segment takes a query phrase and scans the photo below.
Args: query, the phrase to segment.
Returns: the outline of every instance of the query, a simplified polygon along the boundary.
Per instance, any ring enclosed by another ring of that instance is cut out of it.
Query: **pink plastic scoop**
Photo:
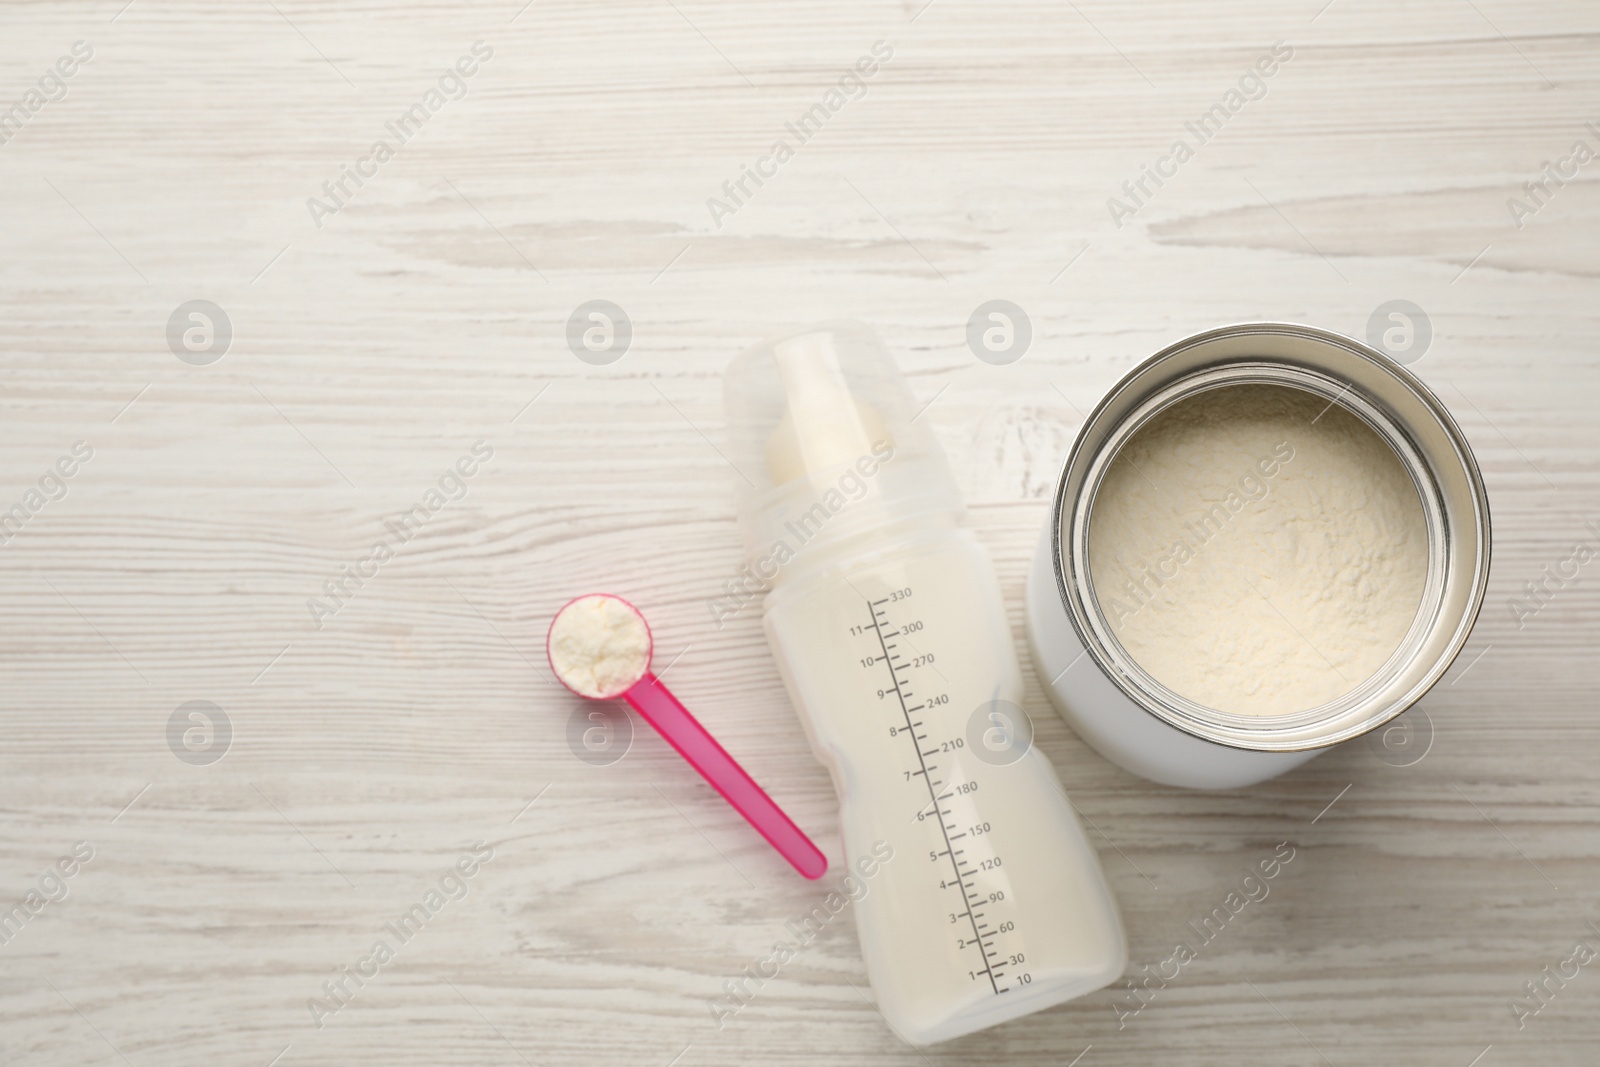
[[[557,679],[576,694],[591,699],[623,698],[805,878],[818,879],[828,870],[825,856],[648,668],[654,642],[643,616],[630,602],[610,594],[592,594],[573,599],[555,615],[547,637],[547,654]]]

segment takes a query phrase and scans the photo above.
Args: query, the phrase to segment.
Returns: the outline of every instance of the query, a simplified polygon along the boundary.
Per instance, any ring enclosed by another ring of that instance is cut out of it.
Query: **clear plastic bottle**
[[[745,353],[728,370],[726,396],[734,462],[745,477],[741,514],[751,577],[766,589],[764,626],[784,681],[818,758],[828,767],[839,796],[846,862],[867,892],[855,905],[862,950],[880,1009],[894,1030],[915,1046],[951,1039],[1078,997],[1118,979],[1127,964],[1126,937],[1099,863],[1047,758],[1032,747],[1013,639],[992,565],[974,535],[958,524],[963,508],[946,459],[913,406],[909,390],[882,343],[864,325],[824,325]]]

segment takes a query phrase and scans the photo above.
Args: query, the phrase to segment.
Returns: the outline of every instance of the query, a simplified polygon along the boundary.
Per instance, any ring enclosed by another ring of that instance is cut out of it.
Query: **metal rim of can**
[[[1410,371],[1357,340],[1307,325],[1263,322],[1234,324],[1196,334],[1160,350],[1123,377],[1084,420],[1062,470],[1053,502],[1051,544],[1057,591],[1076,634],[1099,669],[1141,709],[1182,732],[1222,746],[1253,751],[1284,752],[1323,749],[1365,734],[1409,709],[1442,678],[1467,642],[1486,593],[1491,547],[1489,508],[1481,473],[1464,435],[1440,400]],[[1093,498],[1105,468],[1123,442],[1163,409],[1200,392],[1246,383],[1280,384],[1317,394],[1359,418],[1395,450],[1419,491],[1429,536],[1428,574],[1418,612],[1404,641],[1377,672],[1333,702],[1284,716],[1241,716],[1209,709],[1177,694],[1152,678],[1117,641],[1095,596],[1087,562]],[[1343,362],[1369,380],[1364,383],[1330,365]],[[1204,351],[1217,346],[1236,349],[1208,360]],[[1300,350],[1293,356],[1273,351],[1274,344]],[[1178,367],[1162,379],[1163,367]]]

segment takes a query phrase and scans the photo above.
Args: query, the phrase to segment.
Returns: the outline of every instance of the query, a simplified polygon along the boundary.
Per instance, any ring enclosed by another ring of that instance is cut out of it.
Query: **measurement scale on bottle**
[[[990,845],[991,823],[979,819],[975,806],[981,783],[972,775],[971,758],[961,756],[967,740],[958,733],[936,741],[927,726],[940,714],[947,720],[951,694],[933,693],[919,699],[911,687],[913,679],[922,669],[934,670],[934,655],[917,651],[910,636],[924,628],[918,619],[897,627],[889,621],[887,605],[910,601],[914,590],[907,585],[876,600],[866,600],[872,622],[866,627],[852,627],[853,633],[875,635],[879,655],[863,658],[863,666],[883,668],[890,685],[877,691],[880,700],[894,698],[899,721],[889,727],[890,737],[904,738],[914,757],[901,772],[908,783],[922,778],[930,800],[916,813],[915,822],[935,821],[941,833],[929,851],[930,862],[946,866],[953,878],[939,880],[940,891],[954,891],[948,920],[961,932],[954,936],[956,951],[964,957],[976,950],[982,964],[968,969],[972,981],[986,980],[995,996],[1031,983],[1024,951],[1007,952],[1002,944],[1015,945],[1022,939],[1005,901],[1011,882],[1003,870],[1003,858]],[[912,656],[901,655],[901,640],[913,649]],[[936,758],[949,762],[944,777]]]

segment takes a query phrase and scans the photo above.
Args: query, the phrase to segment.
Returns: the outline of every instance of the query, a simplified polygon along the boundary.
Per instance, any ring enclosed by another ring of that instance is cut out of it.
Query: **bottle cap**
[[[763,343],[736,358],[725,373],[725,399],[732,463],[739,471],[740,513],[748,563],[756,576],[767,582],[779,582],[786,564],[808,552],[918,518],[961,515],[962,501],[946,458],[886,347],[869,327],[852,321],[812,326],[795,334]]]

